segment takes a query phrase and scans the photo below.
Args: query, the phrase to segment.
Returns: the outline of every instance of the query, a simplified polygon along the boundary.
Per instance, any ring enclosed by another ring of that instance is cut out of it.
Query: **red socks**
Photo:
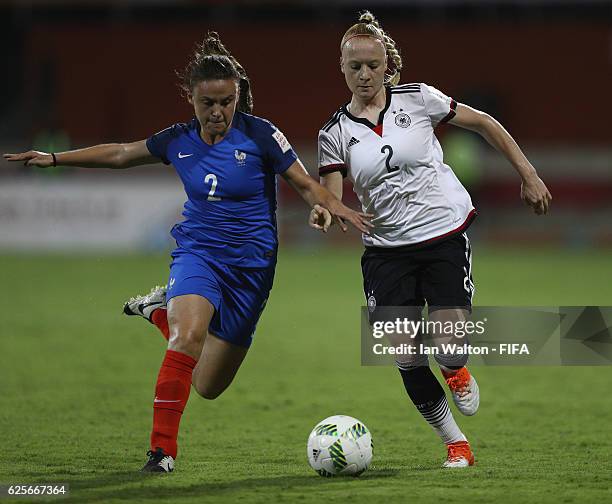
[[[166,340],[169,340],[169,331],[167,315],[167,310],[159,308],[152,312],[151,320],[154,325],[159,329]]]
[[[192,380],[192,373],[197,361],[188,355],[168,349],[158,375],[155,393],[153,423],[153,428],[151,436],[151,449],[162,448],[165,453],[176,459],[177,453],[177,439],[180,420],[189,396]],[[166,311],[157,309],[155,313],[164,311],[164,319]]]

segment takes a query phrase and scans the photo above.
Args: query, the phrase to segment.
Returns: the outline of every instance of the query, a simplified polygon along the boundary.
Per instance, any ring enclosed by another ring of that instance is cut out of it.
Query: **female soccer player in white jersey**
[[[323,185],[341,200],[344,176],[350,180],[365,212],[374,215],[372,233],[363,235],[365,250],[362,259],[365,297],[374,318],[380,306],[417,307],[418,319],[422,308],[427,302],[430,321],[463,321],[469,312],[474,288],[471,273],[471,250],[466,231],[476,214],[469,195],[448,165],[444,164],[441,147],[434,133],[435,127],[446,122],[477,132],[508,159],[522,178],[521,197],[539,214],[546,213],[552,198],[545,185],[508,132],[491,116],[459,103],[431,86],[421,83],[398,85],[402,61],[394,42],[382,29],[371,13],[366,12],[345,33],[341,42],[341,69],[352,96],[351,101],[339,109],[319,132],[319,171]],[[429,367],[427,355],[397,361],[407,393],[418,410],[448,447],[445,467],[465,467],[474,464],[474,457],[466,438],[454,420],[442,388]],[[458,408],[464,415],[474,415],[479,405],[478,385],[466,368],[467,355],[440,354],[435,357]],[[313,227],[326,230],[332,217],[321,208],[311,211],[310,222]]]
[[[189,123],[176,124],[144,140],[132,143],[99,145],[78,150],[51,154],[33,151],[4,155],[9,161],[24,161],[26,165],[46,167],[59,163],[72,166],[122,168],[153,163],[160,159],[166,164],[173,164],[184,185],[187,197],[183,214],[185,219],[171,231],[178,245],[173,252],[168,293],[167,317],[164,309],[165,334],[169,342],[158,376],[153,404],[153,425],[149,458],[142,470],[152,472],[171,472],[176,458],[179,424],[192,385],[202,397],[214,399],[230,385],[250,346],[257,322],[263,310],[273,282],[278,243],[276,225],[276,175],[281,175],[311,206],[320,205],[334,214],[342,228],[346,219],[363,232],[368,230],[368,216],[350,210],[309,176],[283,134],[268,121],[250,114],[252,103],[249,81],[242,68],[220,42],[217,34],[210,33],[185,70],[182,84],[196,115]],[[138,307],[150,313],[157,304]]]

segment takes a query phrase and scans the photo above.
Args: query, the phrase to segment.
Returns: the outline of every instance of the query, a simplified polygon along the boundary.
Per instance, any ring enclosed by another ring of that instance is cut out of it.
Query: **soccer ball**
[[[363,423],[353,417],[342,415],[336,415],[324,419],[316,425],[310,434],[307,445],[307,454],[310,465],[318,474],[324,477],[331,477],[337,475],[347,475],[358,476],[367,469],[372,459],[373,445],[371,433]]]

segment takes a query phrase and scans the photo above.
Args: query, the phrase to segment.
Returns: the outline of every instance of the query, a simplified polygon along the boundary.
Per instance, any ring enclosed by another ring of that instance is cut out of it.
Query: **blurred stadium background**
[[[458,492],[468,502],[609,502],[612,441],[608,433],[612,410],[608,396],[612,368],[477,368],[484,404],[477,417],[459,420],[475,448],[478,464],[471,473],[451,474],[438,471],[444,449],[407,400],[394,369],[359,366],[360,240],[355,232],[319,235],[306,227],[307,207],[279,180],[281,251],[275,288],[258,328],[256,343],[231,390],[212,403],[192,398],[182,424],[180,469],[168,480],[143,480],[133,471],[142,463],[150,425],[150,398],[164,344],[150,325],[120,315],[122,300],[166,279],[170,228],[180,217],[184,193],[172,168],[158,165],[127,170],[27,169],[0,161],[0,277],[4,291],[0,330],[0,430],[6,439],[0,454],[0,483],[69,481],[74,496],[66,502],[150,501],[161,498],[174,502],[286,502],[301,501],[374,502],[387,499],[439,502]],[[5,153],[35,148],[52,152],[104,142],[139,140],[192,114],[178,92],[174,71],[183,67],[195,43],[210,29],[217,30],[252,78],[256,113],[272,120],[283,130],[316,177],[316,131],[349,96],[338,68],[339,40],[360,9],[370,8],[401,47],[405,65],[402,82],[428,82],[460,101],[492,113],[512,132],[553,193],[552,213],[538,218],[519,200],[519,181],[512,168],[475,135],[447,126],[438,129],[446,159],[468,186],[480,214],[470,231],[475,251],[476,304],[485,305],[612,305],[612,99],[612,3],[595,1],[325,0],[304,1],[0,0],[2,71],[0,82],[0,146]],[[358,481],[325,481],[315,476],[306,464],[304,448],[308,430],[323,417],[342,412],[361,418],[376,436],[375,467]]]
[[[612,38],[610,2],[524,1],[298,1],[284,3],[264,1],[58,0],[5,0],[1,5],[4,76],[0,81],[0,143],[4,153],[35,148],[52,152],[96,143],[139,140],[173,123],[190,119],[190,106],[179,95],[174,71],[183,67],[194,45],[210,29],[217,30],[252,78],[256,113],[274,121],[286,134],[311,172],[316,177],[316,131],[349,96],[338,67],[339,39],[361,8],[371,8],[401,48],[405,63],[401,82],[428,82],[460,101],[492,113],[511,131],[555,196],[552,212],[547,218],[534,218],[519,201],[519,181],[512,168],[477,136],[449,126],[438,128],[447,159],[471,191],[480,215],[470,234],[477,241],[507,245],[552,245],[563,248],[611,247],[612,239],[612,136],[609,122],[612,115]],[[169,247],[168,228],[180,217],[183,190],[171,167],[156,166],[118,172],[65,169],[28,171],[0,160],[0,248],[16,250],[157,250]],[[313,247],[324,241],[305,227],[305,207],[284,183],[280,183],[280,225],[283,242]],[[334,233],[331,241],[359,247],[359,239]]]

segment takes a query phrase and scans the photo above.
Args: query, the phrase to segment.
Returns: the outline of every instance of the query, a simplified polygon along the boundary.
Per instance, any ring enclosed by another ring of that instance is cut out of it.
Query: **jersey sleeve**
[[[342,151],[339,138],[337,136],[320,129],[318,137],[318,153],[319,175],[323,176],[330,173],[338,171],[345,177],[347,176],[347,169],[342,155]]]
[[[146,145],[151,155],[160,159],[164,164],[168,165],[171,163],[167,156],[168,146],[172,140],[173,140],[179,135],[180,124],[175,124],[153,135],[146,140]]]
[[[433,87],[425,84],[421,84],[421,91],[424,102],[425,109],[434,127],[440,124],[447,122],[455,116],[457,104],[455,100]]]
[[[298,158],[298,157],[284,134],[275,126],[267,120],[263,137],[265,148],[265,156],[267,161],[275,174],[283,174]]]

